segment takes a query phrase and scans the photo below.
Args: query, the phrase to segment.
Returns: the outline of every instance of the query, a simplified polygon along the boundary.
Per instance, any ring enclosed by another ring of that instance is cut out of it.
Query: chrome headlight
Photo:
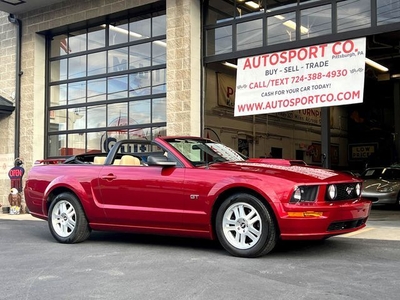
[[[393,192],[394,190],[392,186],[383,186],[385,187],[381,187],[377,188],[377,191],[383,193]]]
[[[313,202],[317,199],[316,198],[318,190],[318,186],[299,186],[295,188],[295,189],[290,200],[290,203],[307,202]]]
[[[357,197],[358,196],[362,195],[361,194],[361,183],[357,183],[355,189]]]
[[[337,196],[337,189],[336,185],[332,185],[334,184],[330,185],[329,185],[327,189],[327,194],[330,200],[334,200]]]

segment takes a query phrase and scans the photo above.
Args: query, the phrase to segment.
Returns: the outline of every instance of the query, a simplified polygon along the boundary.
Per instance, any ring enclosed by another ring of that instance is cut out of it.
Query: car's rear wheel
[[[62,193],[55,197],[55,198],[52,202],[49,209],[48,224],[52,235],[58,242],[65,243],[76,243],[84,241],[89,237],[91,230],[82,207],[76,196],[70,193]]]
[[[220,243],[228,252],[235,256],[246,257],[256,257],[264,255],[271,251],[276,245],[278,235],[276,225],[272,214],[268,208],[257,198],[251,195],[243,193],[239,193],[231,196],[222,203],[217,213],[216,220],[216,233]]]

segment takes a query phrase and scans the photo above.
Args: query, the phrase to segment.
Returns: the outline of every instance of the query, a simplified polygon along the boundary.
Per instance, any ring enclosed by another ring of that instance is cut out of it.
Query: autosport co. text
[[[252,103],[238,104],[238,112],[246,112],[263,111],[274,110],[280,108],[290,108],[303,107],[307,105],[330,103],[338,101],[349,101],[361,98],[361,91],[354,91],[340,92],[336,94],[332,93],[329,93],[290,98],[277,100],[263,101]]]

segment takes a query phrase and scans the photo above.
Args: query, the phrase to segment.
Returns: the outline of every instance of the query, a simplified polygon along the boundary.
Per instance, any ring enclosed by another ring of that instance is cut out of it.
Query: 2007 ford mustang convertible
[[[109,230],[215,239],[232,255],[243,257],[258,257],[266,254],[274,248],[278,240],[322,239],[358,230],[366,226],[372,203],[361,198],[362,181],[347,174],[310,166],[301,161],[281,159],[248,159],[229,147],[205,138],[193,137],[158,137],[154,141],[132,140],[123,140],[115,143],[107,153],[90,153],[73,156],[63,160],[39,160],[29,172],[24,192],[27,205],[32,215],[48,221],[50,232],[57,241],[63,243],[74,243],[81,242],[88,238],[92,230]]]

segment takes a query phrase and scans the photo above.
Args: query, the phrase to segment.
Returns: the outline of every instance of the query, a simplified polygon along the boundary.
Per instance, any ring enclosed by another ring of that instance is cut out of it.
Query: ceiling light
[[[383,72],[387,72],[389,69],[370,59],[366,58],[365,59],[365,63],[374,68],[379,70]]]
[[[154,41],[153,43],[158,45],[161,46],[166,47],[166,42],[159,40]]]
[[[128,34],[133,37],[139,38],[143,37],[142,35],[122,28],[111,25],[109,25],[110,29],[116,32],[127,34]]]
[[[289,21],[286,21],[282,24],[288,27],[293,30],[297,30],[296,29],[297,24],[291,20],[287,20]],[[307,34],[309,31],[309,29],[303,26],[300,26],[300,30],[302,34]]]
[[[284,20],[286,18],[284,16],[280,15],[274,15],[274,17],[280,20]]]
[[[258,9],[260,7],[259,4],[258,4],[253,1],[249,1],[245,2],[245,4],[246,5],[254,9]]]
[[[227,62],[223,62],[222,64],[228,67],[237,69],[237,65],[236,65],[232,63]]]
[[[400,74],[398,73],[391,75],[391,78],[396,79],[400,79]]]

